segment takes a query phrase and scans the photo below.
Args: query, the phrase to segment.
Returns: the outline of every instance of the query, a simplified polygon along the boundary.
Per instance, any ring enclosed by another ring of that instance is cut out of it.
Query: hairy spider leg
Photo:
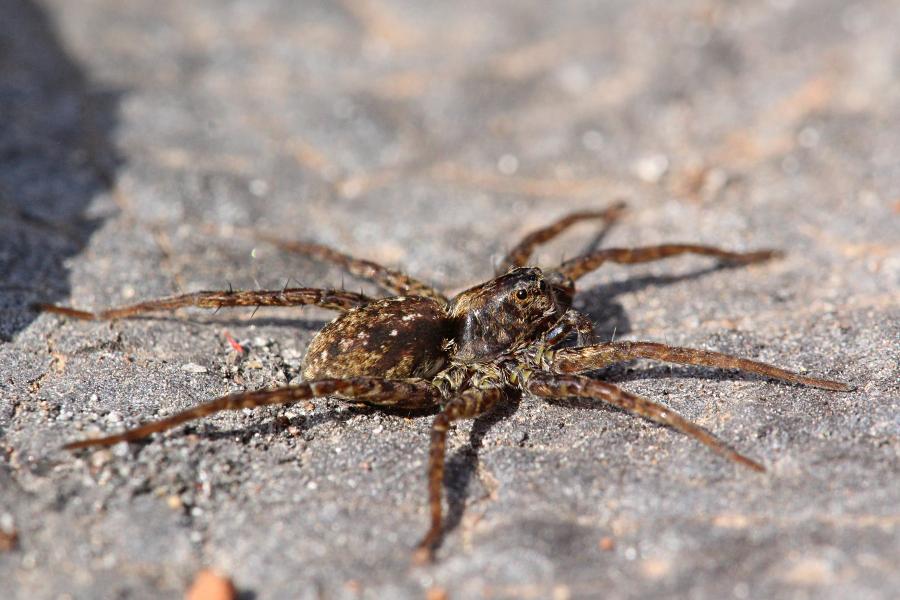
[[[765,250],[743,253],[733,252],[710,246],[687,244],[666,244],[662,245],[637,248],[611,248],[603,249],[563,262],[555,271],[565,279],[576,280],[596,269],[606,262],[625,264],[645,263],[683,254],[694,254],[719,258],[728,263],[741,265],[761,262],[782,256],[781,252],[774,250]]]
[[[447,304],[448,300],[442,293],[431,286],[399,271],[388,268],[371,261],[353,257],[324,245],[305,242],[285,240],[259,233],[257,237],[278,247],[285,250],[314,258],[321,261],[334,263],[353,275],[369,280],[388,291],[400,295],[413,295],[434,298]]]
[[[151,300],[97,312],[91,312],[50,304],[38,304],[34,306],[39,310],[84,320],[111,320],[127,318],[147,313],[169,311],[185,307],[193,307],[215,309],[227,307],[247,307],[276,306],[285,307],[313,305],[328,309],[343,311],[368,304],[372,301],[369,297],[349,291],[312,288],[286,288],[278,291],[263,290],[243,291],[203,291]]]
[[[442,492],[446,452],[447,432],[452,422],[463,419],[477,417],[493,409],[505,394],[501,388],[488,388],[486,389],[469,389],[449,401],[435,418],[432,425],[429,452],[428,481],[431,522],[429,530],[417,547],[414,557],[415,562],[421,564],[431,562],[436,547],[440,540],[442,532]]]
[[[659,424],[665,425],[693,438],[727,459],[759,472],[764,472],[765,468],[759,463],[731,449],[722,441],[705,429],[689,421],[673,411],[652,401],[623,390],[615,385],[581,376],[553,374],[539,371],[532,374],[527,384],[527,390],[536,395],[550,400],[574,397],[597,399]]]
[[[427,381],[415,379],[399,379],[395,380],[372,377],[358,377],[342,379],[321,379],[275,389],[230,394],[185,410],[168,417],[127,430],[121,433],[100,438],[79,440],[65,445],[64,449],[72,450],[89,447],[108,446],[121,442],[142,439],[154,433],[165,431],[186,422],[202,418],[221,411],[249,409],[267,405],[288,404],[320,397],[335,395],[346,400],[378,407],[411,410],[431,408],[439,404],[441,396],[437,389]]]
[[[526,235],[508,254],[499,264],[497,269],[499,273],[503,273],[514,267],[526,266],[536,247],[553,239],[575,224],[588,220],[599,219],[609,225],[618,219],[623,213],[626,206],[624,202],[620,202],[600,211],[587,211],[571,213],[548,226],[532,232]]]
[[[848,392],[853,391],[853,387],[844,383],[805,376],[764,363],[715,352],[697,349],[671,346],[659,343],[623,341],[603,343],[581,347],[561,349],[554,354],[551,363],[551,369],[557,373],[578,373],[602,368],[614,363],[628,361],[640,358],[652,359],[671,363],[732,369],[753,373],[784,381],[828,390]]]
[[[552,347],[563,343],[568,337],[574,333],[577,337],[577,344],[581,346],[594,343],[596,337],[594,333],[594,322],[587,316],[573,309],[568,309],[563,316],[550,332],[548,332],[545,339],[547,344]]]

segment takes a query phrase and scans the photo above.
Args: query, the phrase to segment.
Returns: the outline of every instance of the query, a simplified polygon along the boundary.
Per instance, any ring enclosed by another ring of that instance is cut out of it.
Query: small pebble
[[[230,579],[214,572],[210,570],[204,570],[199,572],[195,578],[193,583],[185,596],[185,600],[234,600],[237,596],[236,590]]]
[[[449,597],[447,591],[441,587],[436,586],[428,589],[426,593],[426,600],[448,600]]]
[[[209,372],[207,368],[201,365],[194,363],[188,363],[181,366],[181,370],[189,373],[202,374]]]
[[[16,549],[18,545],[19,536],[17,531],[13,529],[13,530],[0,529],[0,553],[5,552],[10,552]]]
[[[659,182],[669,169],[669,159],[664,155],[658,154],[644,157],[635,162],[632,168],[633,173],[642,180],[648,183],[655,183]]]

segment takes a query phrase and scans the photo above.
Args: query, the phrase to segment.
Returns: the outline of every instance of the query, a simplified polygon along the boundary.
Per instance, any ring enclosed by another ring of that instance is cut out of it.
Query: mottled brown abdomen
[[[444,345],[452,335],[449,317],[444,306],[435,299],[414,296],[383,299],[348,311],[324,327],[311,342],[305,358],[303,375],[306,380],[360,376],[373,376],[389,378],[432,377],[444,367],[448,358]]]

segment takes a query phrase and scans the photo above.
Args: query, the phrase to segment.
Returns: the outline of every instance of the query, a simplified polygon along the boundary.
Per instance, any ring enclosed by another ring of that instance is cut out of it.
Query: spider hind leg
[[[255,307],[270,306],[289,307],[313,305],[328,309],[344,311],[371,303],[371,299],[361,294],[347,291],[312,288],[286,288],[281,290],[221,291],[204,291],[156,299],[96,312],[92,312],[50,304],[36,304],[34,308],[38,311],[52,313],[83,320],[113,320],[133,317],[149,313],[174,311],[180,308],[191,307],[214,309],[229,307]]]
[[[514,267],[526,266],[535,250],[538,246],[555,238],[574,225],[584,221],[597,219],[602,221],[608,226],[615,222],[625,210],[625,202],[619,202],[604,210],[577,212],[571,213],[561,218],[555,222],[543,228],[534,231],[526,235],[507,255],[499,264],[497,269],[498,273],[503,273]]]
[[[320,397],[333,395],[349,401],[364,403],[377,407],[416,410],[436,406],[440,400],[440,395],[436,388],[424,380],[408,379],[395,380],[370,377],[359,377],[346,379],[321,379],[269,390],[233,393],[187,409],[171,416],[136,427],[117,434],[98,438],[80,440],[65,445],[64,449],[73,450],[82,448],[110,446],[123,441],[128,442],[143,439],[154,433],[165,431],[186,422],[202,418],[222,411],[248,409],[269,405],[288,404]]]
[[[608,248],[599,250],[568,260],[557,267],[556,272],[565,279],[576,280],[595,270],[605,263],[631,264],[646,263],[684,254],[691,254],[718,258],[725,263],[741,265],[763,262],[781,256],[781,252],[774,250],[763,250],[744,253],[734,252],[710,246],[691,244],[664,244],[664,245],[635,248]]]
[[[446,303],[447,299],[442,293],[433,287],[402,272],[381,265],[372,261],[356,258],[324,245],[307,242],[285,240],[261,234],[260,238],[284,250],[334,264],[342,268],[352,275],[366,279],[387,290],[398,295],[409,295],[433,298]]]

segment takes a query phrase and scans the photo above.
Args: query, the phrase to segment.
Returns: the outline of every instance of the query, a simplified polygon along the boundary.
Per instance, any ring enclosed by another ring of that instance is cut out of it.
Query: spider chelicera
[[[430,527],[413,556],[420,562],[431,560],[442,535],[442,492],[447,434],[451,422],[486,414],[514,394],[525,392],[548,400],[575,397],[596,399],[686,434],[727,459],[759,472],[766,470],[760,463],[733,450],[711,433],[665,407],[606,382],[582,374],[614,364],[641,358],[680,364],[736,369],[788,382],[837,391],[853,390],[844,383],[800,375],[768,364],[709,351],[638,341],[596,342],[591,321],[572,308],[576,280],[607,262],[627,264],[643,263],[683,254],[705,255],[733,264],[759,263],[779,255],[772,250],[738,253],[703,245],[671,244],[637,248],[606,248],[583,254],[547,271],[526,266],[535,248],[579,222],[596,219],[609,224],[618,218],[625,206],[618,204],[605,210],[574,213],[526,236],[501,262],[501,275],[449,298],[434,288],[407,275],[369,261],[357,259],[321,245],[265,238],[283,248],[336,264],[396,295],[378,299],[341,289],[289,288],[276,291],[205,291],[148,301],[95,313],[51,305],[39,305],[41,310],[80,319],[108,320],[185,307],[296,306],[313,305],[342,312],[312,339],[305,358],[302,383],[273,389],[233,393],[118,434],[69,443],[67,449],[95,447],[137,440],[219,411],[289,403],[327,396],[383,408],[438,411],[432,424],[428,469]]]

